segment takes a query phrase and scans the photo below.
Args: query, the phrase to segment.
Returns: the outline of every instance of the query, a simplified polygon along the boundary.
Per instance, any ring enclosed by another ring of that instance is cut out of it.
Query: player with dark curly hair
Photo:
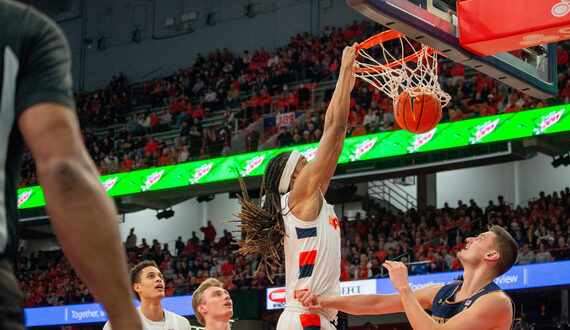
[[[353,71],[355,63],[356,45],[344,48],[339,78],[326,115],[323,135],[314,160],[310,163],[297,151],[280,153],[268,162],[263,180],[261,195],[265,194],[265,199],[261,207],[250,201],[242,181],[242,194],[239,198],[242,208],[238,216],[241,220],[242,240],[238,242],[241,254],[257,253],[261,255],[260,269],[267,271],[278,264],[280,251],[284,247],[286,278],[286,305],[278,323],[277,329],[300,329],[311,327],[326,329],[335,329],[330,321],[336,319],[337,311],[331,309],[312,313],[307,311],[296,298],[296,292],[307,290],[317,292],[323,296],[335,296],[340,294],[340,226],[332,205],[328,204],[324,197],[334,172],[343,147],[346,131],[350,100],[350,94],[355,82]]]

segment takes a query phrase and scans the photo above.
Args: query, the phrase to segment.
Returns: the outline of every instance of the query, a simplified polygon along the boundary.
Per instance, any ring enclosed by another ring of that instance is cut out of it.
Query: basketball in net
[[[397,123],[405,130],[416,134],[428,132],[436,126],[441,118],[442,110],[451,98],[448,94],[441,89],[438,81],[437,70],[437,52],[432,48],[409,39],[404,35],[391,29],[368,39],[357,46],[358,56],[356,62],[357,66],[354,75],[380,90],[392,99],[394,106],[394,112]]]
[[[416,96],[412,96],[408,91],[403,91],[396,99],[394,103],[394,113],[396,121],[400,127],[409,132],[416,134],[426,133],[432,130],[439,122],[441,118],[442,112],[441,102],[439,100],[434,94],[426,93],[420,94]]]

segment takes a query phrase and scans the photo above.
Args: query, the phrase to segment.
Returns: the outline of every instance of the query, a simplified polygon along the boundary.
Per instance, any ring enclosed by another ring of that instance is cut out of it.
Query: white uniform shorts
[[[306,312],[300,312],[288,310],[285,310],[280,316],[277,326],[277,330],[336,330],[336,328],[328,319],[321,315],[317,314],[313,314]]]

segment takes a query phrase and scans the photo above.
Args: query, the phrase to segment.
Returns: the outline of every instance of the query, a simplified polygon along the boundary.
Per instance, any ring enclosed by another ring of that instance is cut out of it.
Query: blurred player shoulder
[[[66,37],[56,23],[49,18],[32,7],[15,1],[7,0],[0,0],[0,21],[2,25],[0,32],[0,48],[4,66],[14,62],[18,72],[18,85],[15,108],[17,116],[33,105],[44,102],[53,102],[75,109],[72,92],[71,65],[71,53]],[[6,59],[10,56],[14,58],[11,62]]]

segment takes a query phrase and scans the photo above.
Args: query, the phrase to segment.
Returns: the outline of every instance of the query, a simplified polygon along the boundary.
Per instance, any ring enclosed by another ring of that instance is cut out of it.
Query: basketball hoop
[[[432,94],[440,101],[443,108],[452,98],[441,89],[437,79],[437,51],[421,43],[421,48],[414,44],[404,35],[393,30],[388,30],[366,40],[357,46],[357,53],[362,58],[355,60],[358,67],[353,74],[391,97],[394,102],[401,93],[408,92],[411,97],[416,97],[423,94]],[[378,60],[365,51],[377,45],[382,54]],[[391,51],[397,54],[392,55]]]

